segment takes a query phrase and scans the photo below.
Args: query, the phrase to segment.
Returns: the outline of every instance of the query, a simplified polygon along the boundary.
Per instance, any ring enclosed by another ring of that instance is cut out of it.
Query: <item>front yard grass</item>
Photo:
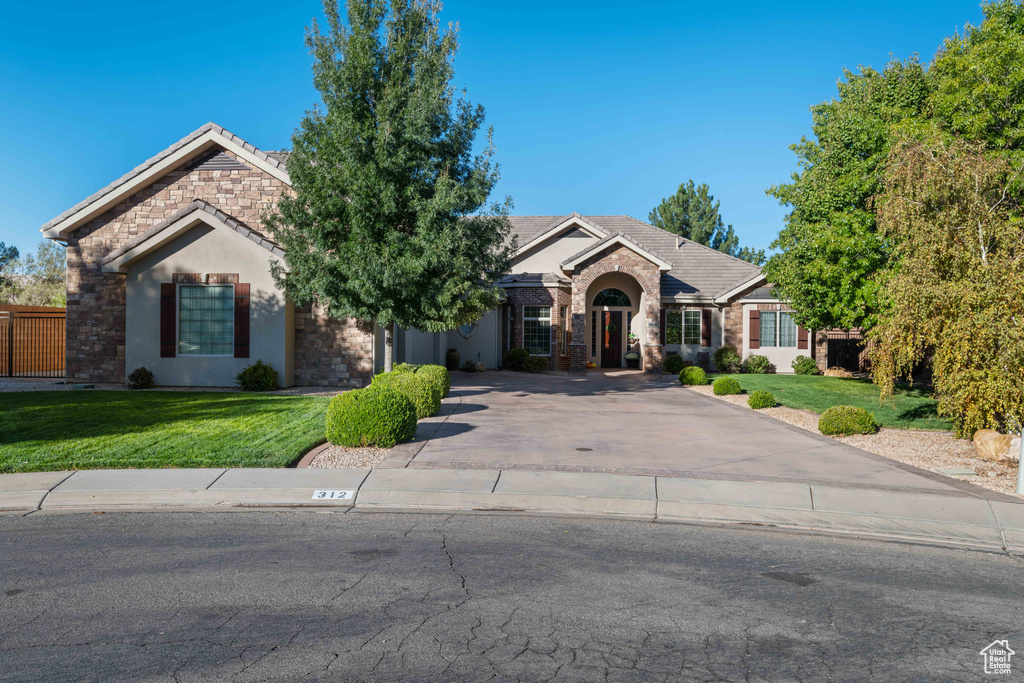
[[[952,427],[950,422],[937,414],[937,402],[926,389],[918,387],[897,386],[893,400],[880,402],[878,388],[870,380],[816,376],[784,375],[732,374],[747,394],[759,390],[769,391],[774,395],[779,404],[793,408],[807,410],[820,414],[830,407],[838,405],[849,405],[864,408],[873,412],[876,420],[881,426],[905,429],[948,430]]]
[[[242,393],[204,392],[53,391],[0,393],[0,473],[111,468],[230,467],[286,467],[298,459],[305,451],[324,440],[328,398]]]

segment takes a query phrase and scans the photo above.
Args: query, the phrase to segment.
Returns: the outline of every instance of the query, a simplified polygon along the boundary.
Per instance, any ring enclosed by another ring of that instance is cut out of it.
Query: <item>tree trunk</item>
[[[384,372],[389,372],[393,369],[394,346],[394,324],[384,325],[384,364],[383,366]]]

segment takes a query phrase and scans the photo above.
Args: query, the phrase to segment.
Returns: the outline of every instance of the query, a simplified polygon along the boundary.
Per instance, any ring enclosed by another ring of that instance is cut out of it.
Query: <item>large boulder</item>
[[[982,429],[975,432],[973,439],[973,444],[977,453],[980,457],[995,461],[1006,459],[1013,439],[1009,436],[990,429]]]
[[[824,376],[829,377],[851,378],[854,376],[853,373],[845,369],[837,367],[833,367],[825,370]]]

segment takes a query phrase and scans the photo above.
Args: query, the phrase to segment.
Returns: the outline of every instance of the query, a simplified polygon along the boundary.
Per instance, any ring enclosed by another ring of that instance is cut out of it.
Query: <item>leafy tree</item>
[[[4,242],[0,242],[0,296],[2,296],[2,292],[11,285],[10,273],[8,272],[9,264],[17,259],[19,255],[18,250],[13,245],[8,247]]]
[[[731,225],[726,226],[720,214],[720,202],[714,199],[706,182],[697,186],[692,179],[680,185],[676,193],[664,200],[649,213],[649,220],[651,224],[727,254],[748,260],[759,265],[764,262],[764,252],[746,247],[740,249],[739,240]]]
[[[307,112],[292,139],[293,148],[287,163],[294,193],[280,201],[277,212],[265,217],[265,225],[286,250],[286,268],[274,267],[275,276],[296,303],[323,305],[331,316],[376,321],[385,331],[385,369],[391,369],[392,325],[434,332],[451,329],[477,319],[500,302],[496,280],[509,273],[514,247],[507,216],[512,200],[484,207],[499,176],[491,136],[481,154],[472,155],[473,141],[484,120],[484,109],[455,96],[451,83],[458,34],[453,26],[442,32],[438,24],[439,3],[434,0],[349,0],[345,21],[335,0],[325,0],[326,32],[314,22],[305,39],[314,57],[313,74],[323,105]]]
[[[772,246],[780,251],[767,261],[764,272],[782,296],[792,302],[799,324],[815,329],[870,327],[877,312],[878,284],[874,276],[888,264],[889,250],[883,238],[878,234],[871,198],[881,190],[884,163],[891,146],[895,125],[922,117],[931,88],[924,68],[917,59],[890,62],[881,73],[866,67],[855,73],[847,70],[838,85],[839,98],[811,107],[814,139],[804,138],[792,147],[801,169],[792,175],[792,182],[771,187],[767,193],[792,208],[785,226]]]
[[[0,284],[0,300],[14,304],[36,306],[66,306],[66,249],[58,243],[47,240],[40,243],[34,256],[30,254],[22,258],[10,260],[5,266],[0,266]]]
[[[951,417],[960,436],[969,437],[979,428],[1019,430],[1024,420],[1024,234],[1020,200],[1009,191],[1024,172],[1024,162],[1012,167],[1006,156],[988,153],[982,144],[934,138],[924,142],[909,138],[891,150],[883,195],[880,199],[879,224],[881,234],[895,245],[893,255],[898,265],[885,273],[880,319],[870,335],[875,342],[872,355],[874,377],[885,398],[892,395],[896,378],[908,375],[930,350],[934,353],[932,364],[940,412]]]

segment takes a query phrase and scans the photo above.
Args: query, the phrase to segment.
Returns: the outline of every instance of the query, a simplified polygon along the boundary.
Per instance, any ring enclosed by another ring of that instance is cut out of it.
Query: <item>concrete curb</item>
[[[696,479],[674,477],[514,470],[346,469],[304,469],[222,469],[100,470],[0,475],[0,512],[7,514],[153,509],[325,508],[340,511],[427,511],[556,515],[626,519],[665,523],[699,523],[749,525],[915,541],[1024,553],[1024,503],[992,501],[964,494],[916,493],[878,489],[851,489],[812,484]]]

